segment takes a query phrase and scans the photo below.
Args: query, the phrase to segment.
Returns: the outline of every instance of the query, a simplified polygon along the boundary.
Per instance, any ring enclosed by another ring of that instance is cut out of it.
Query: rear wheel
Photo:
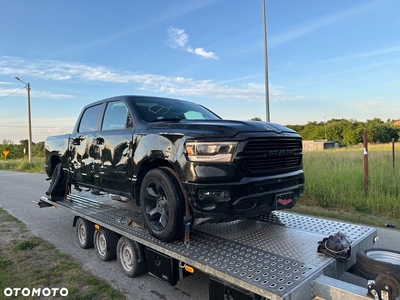
[[[100,260],[104,261],[108,261],[114,259],[116,256],[116,250],[118,239],[118,235],[114,232],[105,228],[99,228],[101,229],[96,229],[94,235],[94,246],[96,250],[98,256]]]
[[[58,163],[55,168],[52,174],[52,176],[48,190],[46,191],[46,195],[50,196],[53,201],[58,200],[62,200],[63,197],[65,192],[66,184],[66,180],[61,163]]]
[[[145,273],[147,268],[146,261],[144,258],[144,254],[140,244],[122,236],[119,240],[117,246],[117,259],[121,269],[124,274],[129,277],[135,277],[144,273]]]
[[[93,246],[94,227],[93,223],[87,220],[82,218],[78,218],[76,222],[77,234],[78,245],[82,248],[85,249],[92,248]]]
[[[169,242],[183,238],[183,218],[184,214],[183,199],[183,195],[176,178],[170,173],[173,172],[166,169],[151,169],[145,176],[141,185],[140,198],[141,208],[146,227],[152,235],[162,241]]]

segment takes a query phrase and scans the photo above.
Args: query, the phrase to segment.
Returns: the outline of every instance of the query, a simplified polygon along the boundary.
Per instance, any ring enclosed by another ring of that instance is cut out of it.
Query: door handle
[[[75,145],[80,145],[81,141],[83,141],[86,137],[86,136],[82,134],[78,136],[72,138],[72,144]]]

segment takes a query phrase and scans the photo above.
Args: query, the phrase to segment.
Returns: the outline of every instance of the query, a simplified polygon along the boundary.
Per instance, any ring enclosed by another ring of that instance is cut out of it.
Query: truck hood
[[[163,122],[151,123],[147,126],[149,130],[159,131],[168,134],[179,134],[209,137],[226,137],[230,138],[240,134],[253,133],[251,134],[264,133],[275,136],[278,135],[290,135],[292,136],[297,134],[297,132],[284,126],[274,123],[255,121],[220,120],[202,120],[198,121],[194,120],[182,120],[178,122]]]

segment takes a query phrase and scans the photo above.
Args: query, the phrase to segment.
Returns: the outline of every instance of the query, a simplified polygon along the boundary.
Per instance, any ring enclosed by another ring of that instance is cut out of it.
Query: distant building
[[[394,122],[393,125],[398,126],[400,126],[400,120],[398,120]]]
[[[314,151],[330,149],[345,147],[346,145],[340,143],[336,141],[320,140],[303,140],[303,151]]]

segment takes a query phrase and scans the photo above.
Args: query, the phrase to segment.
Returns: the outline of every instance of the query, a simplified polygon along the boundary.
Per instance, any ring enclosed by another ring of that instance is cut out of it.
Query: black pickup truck
[[[65,197],[73,184],[78,189],[85,187],[97,192],[102,191],[132,199],[141,209],[146,227],[153,236],[163,241],[173,241],[181,238],[192,227],[202,223],[231,221],[261,215],[271,211],[292,207],[301,196],[304,188],[304,176],[302,168],[302,139],[296,132],[281,125],[265,122],[224,120],[203,106],[182,100],[143,96],[118,96],[93,103],[83,108],[72,134],[48,137],[45,142],[45,171],[51,180],[47,195],[56,201]]]

